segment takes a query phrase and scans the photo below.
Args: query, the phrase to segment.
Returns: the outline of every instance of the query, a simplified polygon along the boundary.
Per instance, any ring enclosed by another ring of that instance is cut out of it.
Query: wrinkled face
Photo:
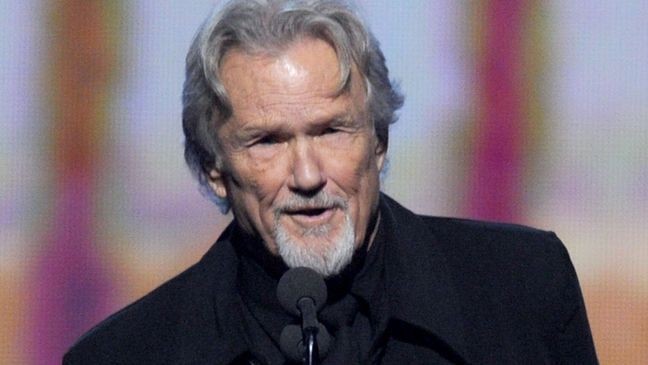
[[[289,266],[308,266],[325,275],[335,274],[349,261],[354,250],[364,242],[371,220],[375,218],[379,191],[379,175],[386,150],[378,141],[366,110],[366,92],[361,78],[356,69],[352,71],[350,88],[341,94],[337,92],[340,72],[337,57],[333,48],[323,41],[307,38],[297,41],[279,54],[271,56],[251,55],[238,50],[230,50],[222,61],[221,76],[233,109],[232,117],[219,127],[218,136],[223,155],[223,168],[210,171],[211,185],[217,195],[230,201],[235,216],[244,229],[261,237],[270,253],[281,255]]]

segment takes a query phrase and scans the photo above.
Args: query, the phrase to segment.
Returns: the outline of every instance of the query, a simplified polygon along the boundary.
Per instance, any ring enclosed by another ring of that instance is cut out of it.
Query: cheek
[[[251,205],[259,205],[270,204],[280,188],[282,183],[281,173],[282,159],[277,156],[271,160],[256,159],[245,153],[241,153],[232,159],[233,163],[232,176],[234,184],[248,207]]]
[[[329,176],[350,200],[351,208],[356,214],[365,215],[367,210],[371,210],[372,198],[376,195],[379,183],[378,182],[377,156],[366,147],[357,150],[349,151],[345,151],[330,159],[331,163],[330,168],[328,172]]]
[[[270,167],[263,163],[256,162],[252,160],[239,156],[234,160],[229,192],[232,200],[233,212],[239,221],[248,232],[258,232],[266,241],[270,239],[268,233],[274,219],[272,204],[274,198],[280,185],[276,178],[278,174]]]

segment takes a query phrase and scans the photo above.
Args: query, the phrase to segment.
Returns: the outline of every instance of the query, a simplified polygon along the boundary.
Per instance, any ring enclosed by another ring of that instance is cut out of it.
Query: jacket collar
[[[408,210],[386,195],[382,194],[380,206],[385,235],[385,275],[390,317],[413,325],[428,332],[449,358],[457,362],[467,363],[463,318],[457,304],[459,302],[445,257],[433,233],[421,217]]]

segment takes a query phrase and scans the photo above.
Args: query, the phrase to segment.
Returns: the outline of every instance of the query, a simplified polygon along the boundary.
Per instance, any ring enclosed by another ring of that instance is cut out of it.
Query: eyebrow
[[[279,122],[261,121],[247,121],[233,134],[240,139],[251,139],[257,136],[272,133],[284,133],[291,127],[286,127],[289,122],[277,121]],[[310,121],[306,123],[310,126],[308,127],[318,128],[326,126],[339,126],[337,125],[353,126],[357,125],[357,120],[353,117],[351,113],[344,112],[320,120]]]
[[[254,126],[255,127],[243,127],[234,132],[234,137],[238,140],[245,141],[253,139],[263,135],[271,133],[275,133],[281,130],[281,128],[262,128]]]
[[[358,121],[358,119],[349,114],[345,114],[332,118],[329,119],[328,123],[332,125],[337,125],[341,124],[346,125],[350,125],[348,124],[355,125]]]

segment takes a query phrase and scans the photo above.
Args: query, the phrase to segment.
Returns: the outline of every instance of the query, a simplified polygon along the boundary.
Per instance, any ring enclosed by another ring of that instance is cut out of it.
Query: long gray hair
[[[223,168],[216,127],[231,117],[232,110],[227,94],[219,74],[222,58],[231,49],[236,48],[252,54],[276,55],[299,38],[309,37],[326,41],[336,50],[341,72],[338,91],[343,92],[349,85],[352,66],[355,64],[364,82],[367,93],[368,111],[379,141],[385,148],[388,143],[388,127],[397,120],[396,111],[402,106],[403,98],[395,85],[390,81],[384,57],[377,41],[364,23],[348,4],[334,0],[235,0],[228,3],[221,11],[211,14],[200,27],[189,50],[186,60],[186,77],[183,89],[183,126],[185,137],[185,160],[207,195],[218,204],[224,213],[229,210],[229,202],[215,196],[209,186],[209,172],[215,168]]]

